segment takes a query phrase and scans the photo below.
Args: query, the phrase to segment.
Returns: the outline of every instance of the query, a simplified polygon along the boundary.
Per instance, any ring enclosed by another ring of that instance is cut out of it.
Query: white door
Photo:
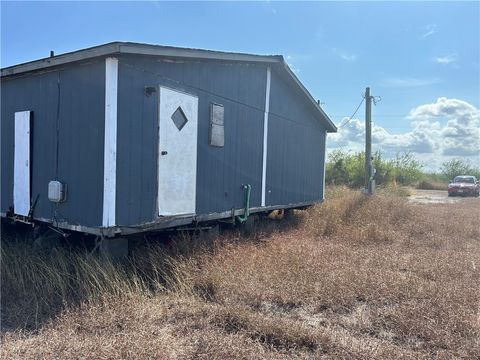
[[[14,135],[14,184],[13,189],[14,213],[19,215],[28,216],[30,209],[30,125],[30,111],[15,112]]]
[[[198,109],[198,97],[160,86],[159,127],[158,183],[158,203],[159,215],[164,216],[186,214],[194,214],[196,201],[196,177],[197,155],[197,131]]]

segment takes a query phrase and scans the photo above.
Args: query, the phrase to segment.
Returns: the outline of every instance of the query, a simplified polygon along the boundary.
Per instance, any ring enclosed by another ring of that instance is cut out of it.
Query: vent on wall
[[[211,106],[210,126],[209,145],[217,147],[224,147],[224,107],[220,104],[212,103]]]

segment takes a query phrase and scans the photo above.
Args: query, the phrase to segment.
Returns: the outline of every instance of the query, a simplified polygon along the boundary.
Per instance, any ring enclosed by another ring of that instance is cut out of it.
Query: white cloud
[[[431,79],[411,78],[388,78],[380,81],[380,86],[387,87],[395,87],[399,88],[408,87],[420,87],[435,84],[440,82],[440,80],[436,78]]]
[[[456,62],[458,58],[458,54],[454,53],[441,57],[434,57],[433,60],[434,62],[442,65],[446,65],[451,64]]]
[[[408,118],[413,120],[418,119],[429,119],[442,116],[445,117],[478,117],[478,110],[472,105],[462,100],[445,98],[446,97],[439,97],[435,103],[421,105],[412,109],[408,114]]]
[[[341,49],[334,48],[333,50],[332,48],[333,53],[338,56],[345,61],[349,62],[353,62],[356,61],[357,57],[357,55],[355,54],[349,53]]]
[[[424,40],[425,39],[437,33],[437,25],[435,24],[430,24],[425,27],[424,31],[420,37],[420,39]]]
[[[475,166],[480,166],[480,111],[472,105],[462,100],[440,97],[436,102],[419,106],[412,109],[406,118],[411,123],[411,130],[400,134],[394,134],[382,127],[373,125],[372,130],[373,149],[381,151],[387,158],[392,157],[399,152],[411,152],[425,163],[426,168],[430,170],[438,170],[441,164],[451,158],[456,157],[469,158]],[[364,122],[357,119],[352,119],[335,134],[329,135],[328,140],[329,149],[341,148],[345,150],[360,151],[364,148],[365,129]],[[343,124],[348,119],[344,118]]]

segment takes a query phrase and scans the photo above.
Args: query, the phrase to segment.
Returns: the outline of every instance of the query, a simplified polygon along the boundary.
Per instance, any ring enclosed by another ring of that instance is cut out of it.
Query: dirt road
[[[420,190],[416,189],[411,191],[412,193],[408,200],[413,203],[427,204],[444,203],[452,203],[462,201],[468,198],[464,197],[448,197],[447,191],[431,190]]]

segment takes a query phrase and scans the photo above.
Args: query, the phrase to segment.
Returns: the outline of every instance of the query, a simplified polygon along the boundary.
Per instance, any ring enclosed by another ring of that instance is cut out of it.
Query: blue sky
[[[282,54],[313,96],[321,101],[325,110],[335,123],[345,122],[358,105],[365,87],[370,85],[373,94],[382,98],[374,110],[374,148],[392,157],[397,151],[412,151],[432,169],[451,157],[464,157],[479,165],[480,122],[478,110],[480,106],[480,2],[368,2],[343,3],[339,2],[150,2],[1,2],[1,67],[7,66],[47,56],[50,50],[61,53],[116,40],[264,54]],[[362,145],[364,111],[362,107],[353,119],[329,140],[329,149],[359,150]]]

